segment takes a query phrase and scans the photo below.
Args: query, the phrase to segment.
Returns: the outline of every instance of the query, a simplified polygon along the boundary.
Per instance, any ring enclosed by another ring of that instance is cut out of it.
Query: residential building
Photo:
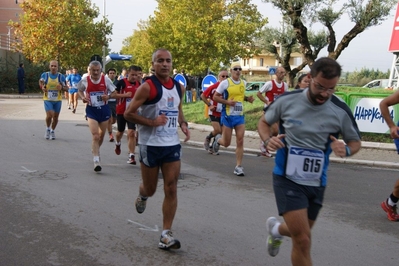
[[[250,58],[240,58],[240,62],[242,69],[242,74],[246,76],[266,75],[270,75],[268,71],[272,68],[275,68],[280,65],[276,59],[274,54],[263,51],[263,52],[258,55],[255,55]],[[302,63],[302,55],[297,52],[291,54],[290,63],[291,69],[295,68]]]
[[[10,20],[15,21],[19,21],[19,17],[23,12],[19,5],[24,1],[22,0],[0,0],[0,49],[9,50],[12,46],[13,39],[14,33],[13,35],[13,30],[8,24]]]

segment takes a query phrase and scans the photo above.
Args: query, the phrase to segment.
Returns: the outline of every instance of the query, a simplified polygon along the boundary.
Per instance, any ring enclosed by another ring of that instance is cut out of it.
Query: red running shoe
[[[121,144],[117,145],[116,143],[115,149],[115,153],[118,155],[122,154],[121,153],[121,147],[120,149]]]
[[[387,216],[388,220],[393,221],[399,221],[399,215],[397,213],[397,206],[392,206],[388,204],[387,200],[386,200],[381,203],[382,210],[383,209],[387,214]]]

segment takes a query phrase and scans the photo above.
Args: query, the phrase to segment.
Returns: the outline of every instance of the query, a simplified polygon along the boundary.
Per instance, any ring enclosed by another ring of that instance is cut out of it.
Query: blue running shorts
[[[87,105],[86,108],[86,115],[87,117],[92,119],[95,120],[100,123],[106,121],[110,119],[110,110],[108,105],[106,105],[99,107],[94,107]]]
[[[178,145],[161,147],[143,145],[139,145],[139,160],[145,165],[150,168],[160,166],[164,163],[179,161],[181,156],[181,146],[179,143]]]
[[[44,107],[46,112],[50,111],[54,111],[56,113],[60,113],[61,108],[62,104],[62,101],[52,101],[44,100]]]

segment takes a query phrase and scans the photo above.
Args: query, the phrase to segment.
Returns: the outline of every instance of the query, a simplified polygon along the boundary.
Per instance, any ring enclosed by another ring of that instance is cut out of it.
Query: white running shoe
[[[55,132],[52,130],[50,133],[50,140],[55,140]]]
[[[162,234],[160,238],[160,241],[158,245],[159,248],[162,249],[168,250],[169,249],[179,249],[181,246],[180,241],[176,239],[175,240],[171,231],[169,231],[165,234]]]
[[[45,139],[50,139],[50,131],[51,133],[50,129],[46,129],[45,136],[44,135]]]
[[[219,145],[218,141],[221,137],[221,135],[219,134],[217,135],[216,135],[213,143],[213,147],[212,148],[214,153],[218,153],[219,152],[220,144]]]
[[[269,255],[273,257],[277,255],[279,251],[279,248],[282,242],[282,237],[274,237],[271,232],[273,228],[279,221],[274,217],[269,217],[267,220],[266,224],[268,235],[269,235],[267,239],[267,246]]]
[[[245,169],[241,166],[236,166],[234,170],[234,174],[236,174],[238,176],[244,176],[244,172],[243,169]]]
[[[94,170],[95,172],[99,172],[103,169],[102,168],[99,161],[95,160],[97,161],[94,161]]]

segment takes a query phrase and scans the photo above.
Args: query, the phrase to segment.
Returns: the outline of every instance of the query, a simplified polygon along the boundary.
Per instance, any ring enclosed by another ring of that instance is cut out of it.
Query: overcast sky
[[[391,68],[393,58],[393,54],[388,51],[389,44],[394,21],[394,16],[397,10],[393,9],[390,17],[380,25],[370,28],[356,37],[342,53],[337,61],[342,65],[344,71],[348,71],[359,70],[363,68],[373,69],[378,69],[384,72]],[[134,29],[137,29],[137,23],[141,20],[147,20],[149,16],[153,15],[157,5],[157,1],[151,0],[92,0],[92,3],[96,4],[100,9],[101,14],[103,14],[103,7],[104,1],[106,5],[105,12],[108,18],[113,25],[112,41],[110,44],[110,51],[119,52],[122,46],[122,43],[125,38],[132,35]],[[261,14],[269,19],[269,25],[279,27],[281,18],[280,12],[271,5],[264,3],[260,0],[252,0],[252,3],[257,5]],[[343,35],[354,25],[349,20],[345,14],[342,19],[334,26],[337,36],[339,42]],[[326,50],[323,50],[319,56],[327,55]]]

